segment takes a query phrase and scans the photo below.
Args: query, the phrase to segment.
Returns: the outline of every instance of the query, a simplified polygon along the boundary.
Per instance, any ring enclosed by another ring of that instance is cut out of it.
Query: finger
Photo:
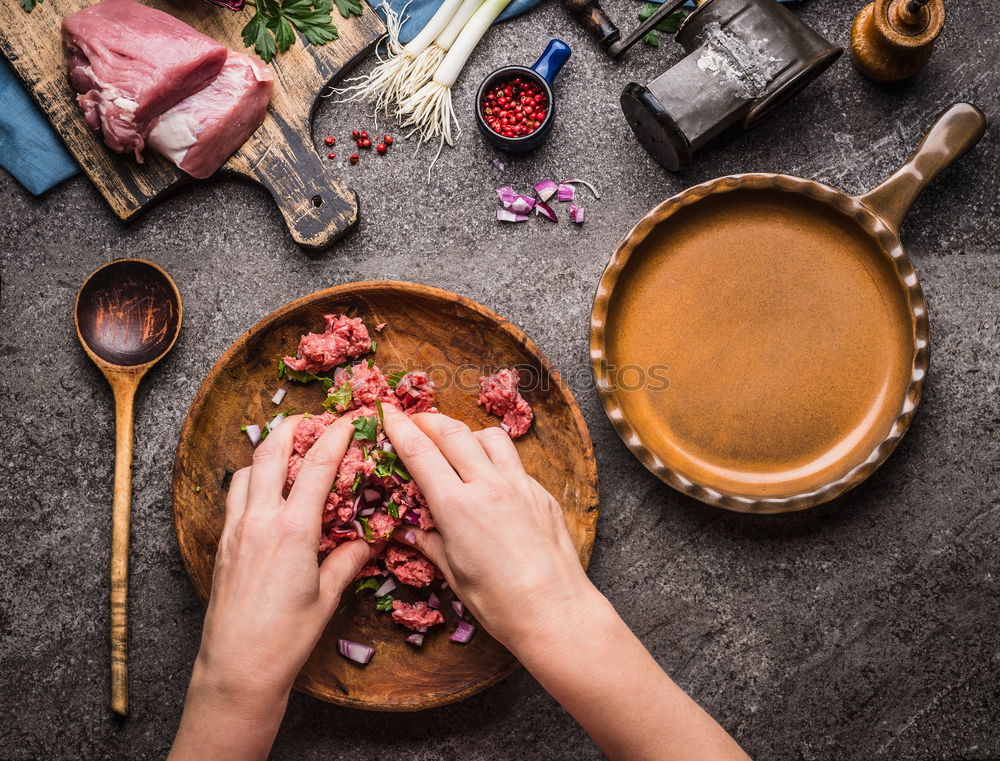
[[[331,611],[335,608],[344,589],[370,560],[382,550],[384,546],[382,542],[370,544],[362,539],[356,539],[340,545],[330,552],[320,565],[320,590],[322,597],[329,602]]]
[[[438,531],[426,531],[411,527],[398,527],[393,534],[391,539],[410,546],[419,551],[434,563],[444,574],[449,583],[453,585],[453,576],[446,556],[443,537]]]
[[[301,519],[314,522],[318,531],[322,518],[323,507],[336,477],[339,467],[350,444],[354,429],[351,423],[353,417],[346,415],[339,418],[326,428],[306,454],[302,462],[302,466],[285,503],[285,511],[294,514]]]
[[[245,512],[246,516],[259,512],[280,510],[289,459],[292,453],[294,432],[302,416],[291,416],[283,420],[279,426],[271,431],[265,440],[258,445],[254,452],[249,481],[249,492]]]
[[[249,489],[250,467],[245,467],[236,471],[231,478],[225,504],[225,520],[220,544],[226,541],[233,535],[246,507]]]
[[[426,413],[413,416],[413,421],[435,444],[465,483],[496,475],[496,468],[488,457],[479,440],[464,423],[439,413]]]
[[[497,469],[506,474],[521,474],[525,472],[519,453],[509,435],[499,427],[491,427],[474,432],[476,436],[487,455]]]
[[[434,506],[434,510],[448,510],[452,496],[462,483],[452,467],[433,441],[408,417],[391,405],[383,405],[385,430],[394,448],[426,497]]]

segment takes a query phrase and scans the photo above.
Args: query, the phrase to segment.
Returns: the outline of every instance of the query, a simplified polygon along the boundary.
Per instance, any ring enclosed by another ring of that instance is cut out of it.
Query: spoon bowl
[[[121,259],[103,266],[90,275],[81,288],[76,301],[75,320],[79,339],[96,363],[130,369],[150,367],[171,349],[179,333],[182,313],[180,294],[170,276],[156,265],[142,259]]]
[[[74,317],[78,339],[86,352],[107,379],[115,398],[116,443],[110,577],[111,707],[119,715],[128,715],[127,621],[128,553],[130,525],[131,482],[135,393],[145,373],[173,348],[181,327],[182,307],[179,291],[169,275],[155,264],[141,259],[120,259],[100,267],[87,278],[77,295]]]

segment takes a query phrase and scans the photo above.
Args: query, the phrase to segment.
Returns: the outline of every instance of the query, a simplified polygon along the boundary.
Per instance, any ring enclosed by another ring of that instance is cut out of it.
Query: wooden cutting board
[[[386,30],[381,18],[367,5],[362,16],[345,19],[334,9],[333,18],[341,38],[319,47],[311,46],[300,37],[294,46],[271,62],[277,78],[265,122],[224,166],[223,170],[253,179],[270,191],[297,243],[308,249],[326,248],[355,224],[358,213],[357,195],[314,148],[311,133],[312,114],[320,94],[331,80],[338,79],[355,63],[369,53]],[[42,0],[29,15],[13,0],[0,1],[0,49],[24,81],[81,166],[120,218],[127,220],[174,187],[192,179],[151,150],[145,151],[145,163],[140,165],[131,157],[114,153],[86,126],[67,80],[61,45],[60,23],[64,17],[92,3],[87,0]],[[235,50],[245,50],[239,33],[250,17],[251,9],[236,13],[199,0],[146,0],[146,4],[162,9]]]

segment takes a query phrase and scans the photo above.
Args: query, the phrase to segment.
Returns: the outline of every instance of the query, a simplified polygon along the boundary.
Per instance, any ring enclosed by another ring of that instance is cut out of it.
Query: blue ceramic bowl
[[[476,120],[480,131],[486,140],[499,149],[510,152],[527,152],[539,146],[546,140],[554,125],[556,106],[552,85],[559,71],[571,55],[571,48],[561,40],[552,39],[542,54],[532,67],[512,65],[497,69],[485,77],[476,94],[475,105]],[[487,92],[500,83],[508,81],[518,76],[534,81],[545,91],[548,103],[546,116],[541,125],[528,135],[517,137],[506,137],[497,133],[488,125],[482,112],[481,104]]]

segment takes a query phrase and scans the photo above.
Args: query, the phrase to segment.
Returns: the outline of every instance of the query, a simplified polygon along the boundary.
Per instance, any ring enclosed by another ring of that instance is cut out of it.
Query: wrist
[[[188,703],[193,702],[217,715],[258,722],[275,716],[279,721],[285,710],[291,686],[269,685],[242,678],[238,675],[227,675],[212,667],[211,662],[200,653],[196,659],[188,692]]]

